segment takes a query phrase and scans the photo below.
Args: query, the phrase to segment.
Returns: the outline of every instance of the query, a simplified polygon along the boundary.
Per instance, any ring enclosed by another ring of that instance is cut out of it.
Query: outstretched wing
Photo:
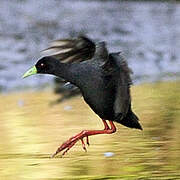
[[[61,61],[63,63],[68,63],[79,62],[84,61],[90,59],[94,56],[96,50],[96,46],[94,42],[88,38],[84,36],[82,36],[72,39],[68,39],[56,40],[50,43],[50,46],[46,49],[42,51],[43,55],[46,56],[52,56],[57,59]]]
[[[117,79],[116,86],[116,96],[114,105],[114,109],[115,113],[118,117],[120,114],[122,119],[127,113],[131,102],[130,91],[130,86],[132,83],[132,81],[130,75],[132,72],[132,71],[128,66],[127,62],[124,57],[121,53],[113,53],[111,54],[110,55],[110,62],[112,59],[112,61],[118,68],[119,69],[117,75],[119,77],[115,79]]]

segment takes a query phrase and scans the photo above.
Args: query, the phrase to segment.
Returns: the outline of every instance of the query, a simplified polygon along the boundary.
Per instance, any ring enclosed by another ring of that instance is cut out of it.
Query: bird
[[[132,83],[131,75],[132,71],[128,66],[127,61],[121,51],[119,52],[109,52],[104,41],[96,42],[86,36],[78,36],[74,38],[60,39],[51,42],[48,48],[42,51],[43,55],[34,66],[24,73],[23,78],[36,74],[49,74],[60,78],[78,88],[80,91],[84,100],[90,107],[100,118],[104,126],[103,130],[83,130],[60,145],[52,156],[53,158],[60,152],[64,155],[80,140],[83,148],[86,152],[86,146],[89,145],[89,136],[101,134],[111,134],[116,132],[116,127],[114,123],[115,122],[119,123],[127,127],[143,130],[138,118],[132,110],[130,90]]]

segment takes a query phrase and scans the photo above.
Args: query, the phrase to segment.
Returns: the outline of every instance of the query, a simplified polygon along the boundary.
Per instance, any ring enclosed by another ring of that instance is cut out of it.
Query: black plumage
[[[133,128],[142,129],[137,117],[132,111],[131,107],[130,86],[132,83],[130,76],[131,70],[128,66],[127,62],[124,57],[120,52],[116,53],[109,53],[104,42],[95,43],[91,40],[86,37],[79,37],[75,39],[70,39],[60,40],[54,41],[49,48],[42,52],[46,55],[39,60],[35,66],[37,70],[37,73],[53,74],[54,75],[64,79],[67,82],[69,82],[79,88],[85,101],[92,109],[103,121],[105,125],[105,129],[102,133],[106,133],[105,130],[112,130],[111,133],[115,131],[115,127],[112,122],[115,121],[128,127]],[[70,139],[60,147],[55,154],[56,154],[64,149],[69,150],[75,143]],[[79,138],[79,133],[77,136],[76,141],[85,137],[87,137],[93,134],[92,132],[86,133]],[[109,128],[107,124],[104,120],[109,120],[111,124],[111,128]],[[98,130],[98,133],[93,133],[96,134],[101,134]]]

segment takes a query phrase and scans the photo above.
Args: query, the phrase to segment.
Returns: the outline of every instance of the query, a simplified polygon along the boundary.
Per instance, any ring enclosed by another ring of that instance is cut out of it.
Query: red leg
[[[106,121],[107,120],[102,119],[104,126],[104,130],[106,130],[110,129]]]
[[[104,130],[106,130],[110,129],[106,121],[107,120],[102,119],[104,126]],[[86,142],[88,146],[90,145],[88,136],[85,138],[87,138]],[[83,144],[83,148],[84,150],[84,146]]]
[[[53,157],[59,153],[60,152],[64,150],[65,150],[62,155],[65,155],[69,149],[73,147],[76,143],[77,141],[81,140],[82,144],[84,150],[86,151],[85,142],[84,144],[83,138],[86,137],[87,139],[87,144],[89,145],[88,135],[89,136],[100,134],[111,134],[115,132],[116,132],[116,128],[113,122],[111,121],[109,121],[110,125],[110,128],[108,125],[106,121],[104,120],[102,120],[104,125],[104,130],[84,130],[82,131],[76,135],[72,137],[61,145],[57,150],[52,156]]]

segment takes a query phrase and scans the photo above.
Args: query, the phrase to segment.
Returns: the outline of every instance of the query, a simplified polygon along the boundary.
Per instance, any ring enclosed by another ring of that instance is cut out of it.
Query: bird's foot
[[[52,158],[56,156],[58,153],[63,151],[64,150],[64,152],[62,154],[62,156],[66,154],[76,143],[77,142],[80,140],[81,140],[83,149],[86,151],[86,146],[84,142],[84,138],[86,138],[86,144],[89,145],[89,141],[88,137],[93,135],[102,134],[111,134],[115,132],[116,132],[116,128],[114,124],[113,125],[113,121],[109,121],[110,125],[110,128],[108,125],[105,120],[103,120],[104,126],[104,130],[84,130],[79,133],[76,135],[72,137],[61,145],[57,150],[52,156]]]
[[[51,156],[52,158],[56,156],[56,155],[64,150],[64,152],[62,154],[63,157],[76,143],[76,141],[77,143],[80,139],[82,144],[83,149],[87,152],[86,146],[84,142],[84,138],[86,137],[86,142],[86,143],[89,147],[90,143],[89,145],[89,140],[88,136],[86,136],[86,131],[85,130],[76,135],[72,137],[61,145],[53,155]]]

